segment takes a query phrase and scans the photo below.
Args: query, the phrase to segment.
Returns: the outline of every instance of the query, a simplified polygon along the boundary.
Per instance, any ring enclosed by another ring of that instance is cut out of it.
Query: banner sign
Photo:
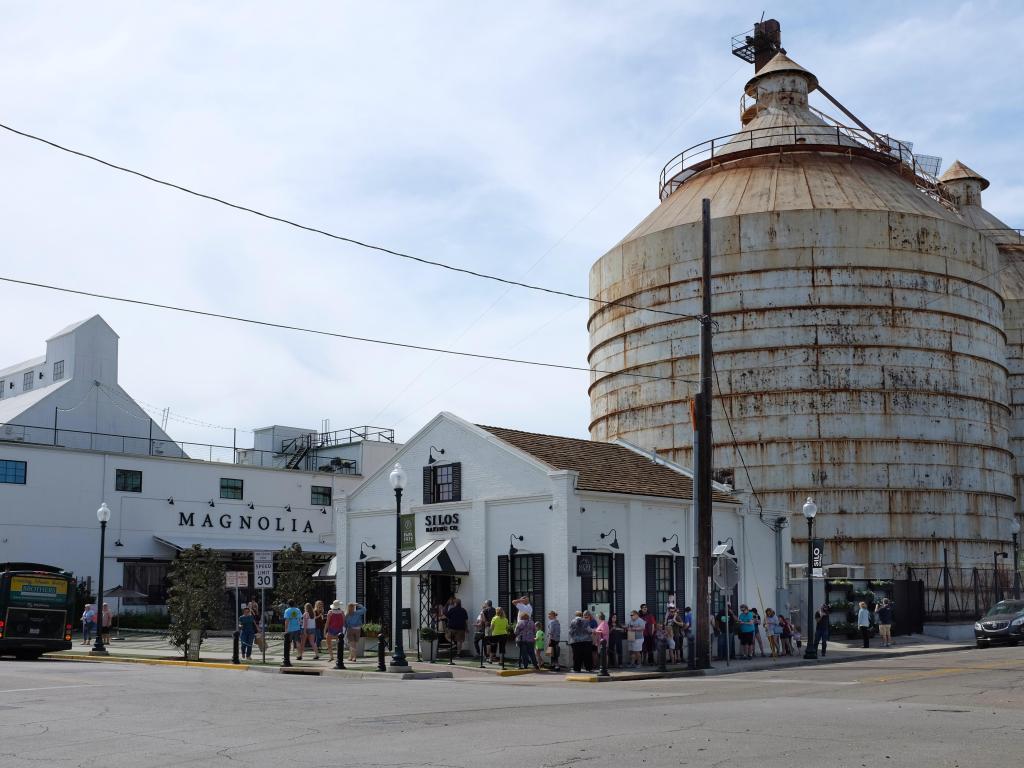
[[[10,595],[12,602],[22,602],[62,604],[66,602],[67,598],[68,581],[36,576],[13,576],[11,580]]]
[[[416,527],[415,514],[403,514],[400,518],[400,538],[402,551],[411,551],[416,549]]]

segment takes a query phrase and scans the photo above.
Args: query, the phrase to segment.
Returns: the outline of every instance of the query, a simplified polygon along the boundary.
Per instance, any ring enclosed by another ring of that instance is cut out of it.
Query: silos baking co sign
[[[456,512],[447,514],[434,514],[426,515],[424,519],[425,527],[425,533],[431,534],[432,533],[457,532],[459,530],[460,518],[460,513]]]

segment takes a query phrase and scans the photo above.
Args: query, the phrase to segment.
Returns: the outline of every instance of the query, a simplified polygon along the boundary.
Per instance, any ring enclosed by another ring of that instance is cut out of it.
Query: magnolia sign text
[[[314,533],[310,520],[306,520],[301,530],[298,526],[299,521],[295,518],[285,519],[278,517],[274,517],[246,515],[237,515],[237,530],[250,530],[254,528],[261,531]],[[231,529],[234,523],[233,516],[229,514],[222,514],[218,517],[212,516],[208,513],[200,519],[197,527],[196,512],[185,513],[179,512],[178,527],[194,527]],[[290,523],[290,528],[283,524]]]

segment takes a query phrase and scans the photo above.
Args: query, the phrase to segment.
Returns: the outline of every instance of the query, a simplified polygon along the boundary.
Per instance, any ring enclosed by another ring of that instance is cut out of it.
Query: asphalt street
[[[0,764],[7,768],[66,766],[106,768],[196,765],[240,768],[326,766],[749,766],[764,768],[911,766],[980,768],[1018,763],[1024,746],[1024,648],[950,652],[711,677],[587,684],[540,676],[409,681],[293,676],[265,672],[59,661],[0,662]]]

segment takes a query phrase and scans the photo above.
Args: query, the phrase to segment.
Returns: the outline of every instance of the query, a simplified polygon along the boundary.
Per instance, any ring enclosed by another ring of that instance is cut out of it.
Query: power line
[[[117,302],[130,304],[272,328],[399,348],[441,353],[454,356],[480,359],[554,369],[569,370],[610,375],[632,376],[637,378],[694,384],[696,381],[656,375],[599,369],[469,352],[357,336],[319,329],[315,329],[185,307],[105,294],[1,276],[0,281],[15,284]]]
[[[699,319],[698,316],[626,304],[619,301],[607,301],[569,292],[501,277],[420,257],[338,234],[243,205],[138,171],[60,144],[48,139],[0,123],[0,128],[14,134],[82,158],[90,160],[112,169],[209,201],[262,218],[363,248],[459,273],[508,285],[565,297],[586,300],[608,306],[618,306],[629,309],[669,315],[687,319]]]

